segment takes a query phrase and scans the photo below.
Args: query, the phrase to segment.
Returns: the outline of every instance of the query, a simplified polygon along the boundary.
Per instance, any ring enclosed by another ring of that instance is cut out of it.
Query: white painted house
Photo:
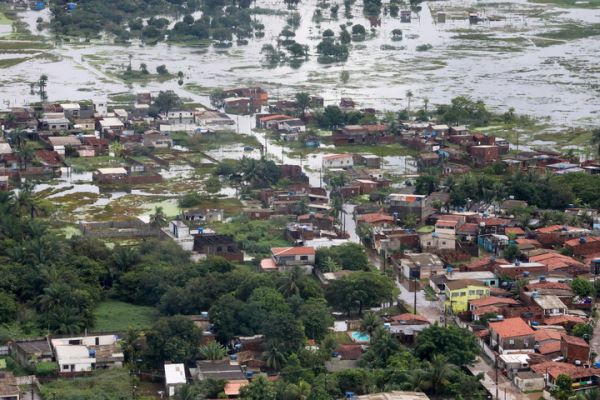
[[[124,359],[123,353],[118,342],[118,337],[114,335],[101,335],[97,336],[90,336],[52,339],[51,343],[54,350],[56,360],[59,366],[59,374],[66,374],[88,372],[100,367],[104,368],[117,367],[121,367]]]
[[[164,364],[165,378],[165,386],[168,397],[173,397],[176,393],[177,389],[187,383],[186,378],[185,372],[185,368],[184,364]]]
[[[337,168],[351,168],[353,165],[353,154],[330,154],[332,155],[327,155],[323,157],[322,165],[324,169]]]

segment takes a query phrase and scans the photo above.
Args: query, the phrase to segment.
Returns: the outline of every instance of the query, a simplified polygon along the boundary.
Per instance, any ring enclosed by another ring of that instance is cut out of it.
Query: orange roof
[[[492,313],[495,314],[501,314],[501,308],[496,306],[483,306],[485,307],[480,307],[471,312],[473,315],[477,315],[479,316]]]
[[[259,120],[262,122],[266,122],[274,120],[283,119],[288,119],[292,118],[292,117],[285,115],[279,114],[275,114],[277,115],[269,115],[261,117],[259,117]]]
[[[349,154],[346,153],[342,154],[334,154],[328,155],[323,157],[323,160],[332,160],[349,157],[353,157],[352,154]]]
[[[550,341],[539,346],[538,351],[539,353],[544,355],[546,354],[559,352],[561,348],[561,344],[560,341]]]
[[[266,270],[276,270],[277,268],[276,264],[275,263],[271,258],[269,258],[261,260],[260,265],[261,269]]]
[[[515,240],[516,243],[520,245],[526,244],[530,244],[537,247],[541,247],[541,243],[537,240],[533,239],[519,238]]]
[[[474,332],[474,335],[477,337],[485,337],[489,335],[489,331],[488,329],[484,329],[482,330],[481,330]]]
[[[393,216],[382,213],[369,213],[371,214],[366,214],[359,216],[358,221],[361,222],[369,223],[384,222],[394,222],[394,218]]]
[[[565,246],[576,247],[582,245],[579,238],[575,238],[565,242]],[[600,237],[594,237],[588,236],[586,237],[585,238],[585,243],[597,242],[600,241]]]
[[[248,380],[230,380],[225,383],[224,389],[224,393],[228,396],[239,396],[241,388],[249,384]]]
[[[550,289],[567,290],[571,290],[571,288],[568,284],[560,282],[553,282],[548,281],[544,282],[530,283],[526,285],[526,289],[530,290],[541,289]]]
[[[563,226],[564,225],[551,225],[549,226],[548,226],[536,229],[536,232],[541,233],[550,233],[562,230]]]
[[[486,226],[492,226],[507,225],[512,222],[511,221],[510,219],[506,219],[500,218],[491,217],[489,218],[483,218],[479,221],[485,223]]]
[[[428,319],[422,315],[409,313],[405,313],[397,315],[391,317],[390,319],[394,321],[400,322],[401,321],[419,321],[429,323]]]
[[[600,373],[600,369],[596,368],[590,368],[578,367],[572,364],[564,362],[559,362],[550,361],[537,364],[530,365],[531,370],[539,374],[545,374],[546,372],[554,379],[562,374],[568,375],[572,378],[581,378],[593,376],[598,376]]]
[[[465,267],[466,270],[481,268],[481,267],[490,266],[497,264],[508,264],[510,263],[506,260],[502,258],[498,258],[493,261],[491,256],[487,257],[484,257],[480,259],[478,259],[472,262]]]
[[[531,262],[537,262],[546,265],[549,271],[572,266],[582,266],[582,264],[574,259],[568,256],[557,253],[548,252],[546,253],[530,257],[529,260]]]
[[[504,304],[509,305],[517,305],[520,303],[514,299],[510,298],[497,297],[493,296],[471,300],[469,302],[472,306],[477,307],[483,307],[487,306]]]
[[[455,227],[458,223],[459,222],[455,220],[451,220],[441,219],[436,222],[436,226],[440,225],[441,226],[450,226]]]
[[[508,227],[504,229],[506,234],[525,235],[525,231],[522,228],[518,227]]]
[[[584,339],[574,336],[563,334],[562,336],[562,340],[569,344],[580,346],[589,347],[589,345]]]
[[[500,337],[505,338],[522,336],[533,335],[534,331],[523,319],[519,317],[509,318],[503,321],[490,323],[489,325],[491,330],[499,335]]]
[[[560,342],[560,340],[562,336],[561,332],[551,329],[540,329],[535,331],[534,336],[536,341],[538,342],[542,342],[550,340]]]
[[[271,248],[271,251],[274,256],[282,256],[303,255],[315,255],[315,249],[312,247],[284,247],[282,248]]]
[[[583,318],[571,315],[561,315],[559,316],[552,317],[544,319],[544,323],[547,325],[559,325],[569,323],[579,324],[580,323],[586,323],[586,320]]]

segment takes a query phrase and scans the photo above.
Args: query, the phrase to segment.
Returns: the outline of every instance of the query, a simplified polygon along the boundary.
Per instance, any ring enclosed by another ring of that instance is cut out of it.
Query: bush
[[[56,363],[52,362],[41,362],[36,365],[35,370],[35,375],[40,377],[44,377],[53,376],[57,374],[58,370],[58,366]]]

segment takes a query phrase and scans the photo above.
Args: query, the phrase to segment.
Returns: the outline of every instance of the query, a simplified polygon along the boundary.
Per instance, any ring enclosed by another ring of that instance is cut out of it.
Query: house
[[[560,345],[560,350],[562,355],[567,362],[572,363],[576,365],[586,364],[590,359],[590,346],[584,339],[577,337],[563,334],[561,338]]]
[[[265,271],[278,271],[280,272],[289,270],[297,266],[307,273],[311,273],[315,262],[316,250],[312,247],[285,247],[281,248],[271,248],[271,258],[262,260],[261,263],[261,268]]]
[[[368,168],[375,169],[380,169],[382,164],[382,158],[376,155],[370,154],[354,154],[354,163],[357,164],[364,165]]]
[[[157,133],[145,133],[143,136],[143,143],[144,147],[159,149],[171,148],[173,145],[173,139],[169,135],[161,133],[155,132]]]
[[[169,110],[165,118],[169,121],[173,121],[180,124],[189,124],[194,122],[194,111],[186,110]]]
[[[249,384],[249,381],[246,379],[241,379],[239,380],[230,380],[226,381],[223,391],[227,398],[238,398],[241,392],[241,389]]]
[[[40,129],[48,131],[65,131],[69,129],[70,122],[66,117],[65,119],[64,113],[60,112],[61,113],[45,113],[43,118],[40,121]]]
[[[354,158],[352,154],[331,154],[323,157],[322,165],[324,169],[337,168],[352,168],[354,163]]]
[[[349,369],[353,369],[357,367],[358,361],[364,352],[365,350],[365,346],[358,344],[343,344],[335,348],[329,361],[324,362],[328,372],[335,372]]]
[[[164,363],[165,383],[165,390],[168,397],[173,397],[176,393],[179,388],[183,386],[187,383],[184,364],[170,364]]]
[[[115,167],[113,168],[100,168],[96,170],[93,174],[93,180],[100,184],[123,183],[128,183],[128,172],[125,168],[121,167]]]
[[[59,366],[59,374],[68,374],[87,372],[100,368],[121,367],[124,360],[124,356],[119,343],[119,338],[115,335],[102,335],[96,336],[57,338],[50,340],[54,350],[56,361]]]
[[[340,100],[339,107],[341,110],[346,111],[352,110],[354,109],[356,105],[353,99],[348,97],[342,97]]]
[[[489,271],[478,271],[460,272],[456,272],[452,271],[446,274],[446,278],[448,281],[457,280],[462,280],[467,279],[480,281],[482,283],[486,286],[491,287],[498,287],[500,280],[493,272]]]
[[[31,368],[40,362],[51,362],[53,359],[53,353],[50,341],[46,338],[34,338],[28,339],[16,340],[9,343],[9,348],[11,356],[14,359],[21,365],[26,368]]]
[[[113,117],[105,117],[99,121],[100,130],[103,134],[109,131],[121,131],[124,127],[125,126],[121,120],[117,118]]]
[[[540,295],[536,293],[536,294],[532,296],[533,303],[540,309],[543,311],[543,318],[549,317],[553,317],[567,314],[568,308],[557,296],[553,295]]]
[[[242,262],[244,257],[242,251],[239,249],[237,244],[230,235],[224,235],[211,233],[209,234],[199,234],[194,236],[194,240],[193,251],[199,254],[203,258],[210,256],[219,256],[233,262]]]
[[[348,125],[341,129],[336,131],[332,135],[332,141],[337,146],[342,145],[365,144],[377,144],[386,140],[387,133],[388,129],[386,125],[380,125]]]
[[[301,120],[297,118],[291,118],[284,120],[278,121],[277,125],[277,129],[288,133],[292,133],[305,132],[306,128],[305,123]]]
[[[548,386],[553,385],[556,379],[561,375],[568,375],[573,381],[572,388],[577,391],[597,387],[599,383],[600,369],[596,368],[587,368],[564,362],[551,361],[547,361],[531,365],[531,370],[536,373],[543,375]]]
[[[489,322],[490,336],[490,345],[501,354],[510,353],[533,353],[535,342],[535,331],[520,317],[506,319],[498,322]]]
[[[358,216],[356,220],[358,224],[367,224],[376,227],[384,227],[391,226],[395,225],[395,218],[391,215],[383,213],[368,213],[370,214],[365,214]]]
[[[563,225],[552,225],[536,229],[536,239],[545,247],[551,247],[563,244],[568,241],[575,238],[579,239],[584,236],[589,235],[590,231],[588,229]],[[575,245],[578,243],[574,240],[571,243]]]
[[[418,223],[424,220],[426,216],[426,210],[427,196],[423,195],[414,195],[397,193],[389,194],[386,200],[390,208],[390,213],[397,213],[400,219],[405,219],[410,215],[414,216],[417,220]]]
[[[78,118],[80,114],[81,107],[80,104],[76,103],[68,103],[64,104],[59,104],[62,109],[65,117],[70,119],[73,118]]]
[[[564,273],[568,275],[575,276],[586,273],[587,269],[584,264],[571,257],[562,254],[549,251],[541,254],[530,256],[528,261],[544,264],[550,274],[557,273]]]
[[[569,240],[564,243],[565,248],[570,249],[575,257],[584,257],[597,254],[600,254],[600,237],[583,237],[583,236],[577,239],[573,239]]]
[[[426,279],[433,275],[441,274],[445,271],[444,264],[437,255],[429,253],[407,253],[400,261],[400,270],[402,276],[407,279]]]
[[[494,273],[498,276],[506,276],[512,279],[517,279],[523,277],[528,277],[544,275],[548,272],[547,268],[544,264],[531,262],[520,262],[516,261],[515,263],[509,264],[494,265]]]
[[[48,137],[48,141],[52,147],[52,150],[56,151],[63,156],[65,148],[69,147],[77,149],[82,146],[81,140],[77,137],[73,135],[67,136],[52,136]],[[61,153],[58,149],[62,150],[62,155]]]
[[[277,129],[279,122],[292,119],[292,117],[288,115],[280,114],[256,114],[256,124],[257,128],[268,129]]]
[[[386,325],[387,329],[403,343],[408,343],[406,344],[414,343],[416,337],[420,331],[430,326],[429,320],[425,317],[421,315],[409,313],[405,313],[403,314],[395,315],[389,318]]]
[[[0,371],[0,400],[20,400],[20,391],[19,386],[15,377],[12,372]]]
[[[389,392],[385,392],[363,395],[349,398],[352,400],[356,399],[359,400],[429,400],[429,397],[425,394],[421,392],[397,391],[393,391]]]
[[[506,307],[521,305],[517,300],[511,298],[491,296],[481,298],[468,301],[468,309],[472,315],[472,319],[475,321],[479,320],[484,314],[491,314],[502,315],[502,310]]]
[[[223,360],[212,360],[196,361],[196,379],[201,381],[210,379],[230,381],[245,380],[246,378],[237,360],[230,360],[227,359]]]
[[[334,217],[323,213],[309,213],[297,217],[297,221],[300,223],[306,223],[310,224],[319,230],[332,231],[335,229],[335,223],[336,221]]]
[[[183,213],[183,217],[185,221],[194,222],[222,222],[224,219],[224,209],[193,209],[191,210],[185,210]]]
[[[266,105],[268,101],[268,93],[260,87],[242,87],[238,88],[227,89],[222,92],[225,97],[235,97],[239,98],[241,97],[250,99],[253,109],[259,110],[261,106]]]
[[[235,125],[235,122],[224,113],[215,110],[211,110],[197,109],[194,116],[196,123],[203,127],[216,131],[231,130],[231,125]]]
[[[469,302],[468,301],[490,296],[490,289],[481,282],[476,280],[466,279],[461,280],[447,281],[445,283],[445,295],[446,297],[445,306],[451,309],[455,313],[460,313],[468,310]]]
[[[251,114],[257,111],[254,107],[251,99],[247,97],[232,97],[230,98],[226,98],[223,100],[223,104],[225,112],[229,114],[238,114],[242,115]]]

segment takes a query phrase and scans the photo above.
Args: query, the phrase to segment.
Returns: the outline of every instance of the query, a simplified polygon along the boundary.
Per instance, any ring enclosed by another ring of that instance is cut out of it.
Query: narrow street
[[[490,365],[478,356],[473,365],[467,366],[468,369],[475,375],[482,373],[484,374],[481,384],[492,394],[493,398],[500,400],[530,400],[537,399],[540,397],[539,393],[532,394],[532,397],[519,391],[502,373],[498,373],[498,397],[496,397],[496,385],[495,381],[496,377],[496,373],[494,367]]]

